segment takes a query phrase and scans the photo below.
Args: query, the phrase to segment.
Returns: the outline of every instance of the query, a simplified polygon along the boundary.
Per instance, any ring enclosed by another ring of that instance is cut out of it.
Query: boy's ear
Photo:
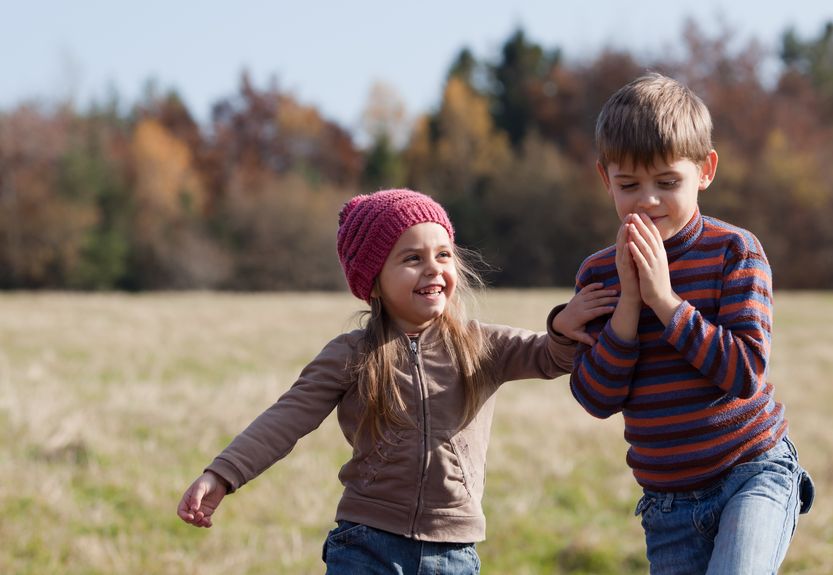
[[[599,174],[608,193],[611,194],[610,178],[606,168],[600,161],[596,161],[596,168]]]
[[[699,191],[702,191],[709,187],[715,177],[718,161],[718,156],[716,151],[713,148],[708,154],[705,160],[700,167]]]

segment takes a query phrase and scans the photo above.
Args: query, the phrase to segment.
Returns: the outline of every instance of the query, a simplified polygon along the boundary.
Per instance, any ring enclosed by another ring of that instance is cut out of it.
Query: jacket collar
[[[406,344],[413,338],[418,339],[420,348],[432,347],[437,344],[442,342],[442,334],[437,321],[433,321],[426,329],[414,336],[410,335],[392,322],[391,331],[397,338],[403,340]]]

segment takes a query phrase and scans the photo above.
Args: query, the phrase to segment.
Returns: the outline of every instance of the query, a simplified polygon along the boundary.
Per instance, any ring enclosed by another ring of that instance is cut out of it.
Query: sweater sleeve
[[[571,391],[576,400],[592,415],[599,418],[606,418],[621,411],[630,393],[631,383],[639,356],[639,341],[628,342],[621,339],[614,332],[610,324],[610,316],[604,316],[587,324],[587,333],[595,338],[596,342],[591,346],[582,343],[578,344],[570,382]],[[576,292],[580,291],[584,286],[593,283],[592,270],[585,262],[578,274],[576,284]]]
[[[662,336],[680,352],[688,362],[730,397],[751,398],[765,385],[771,344],[772,305],[771,270],[763,252],[756,240],[754,250],[737,249],[735,254],[728,259],[724,271],[723,283],[715,323],[710,322],[696,308],[686,301],[679,305]]]
[[[272,405],[263,412],[222,451],[206,469],[215,472],[228,482],[231,493],[254,478],[290,452],[298,440],[318,427],[339,403],[350,383],[347,365],[352,351],[345,334],[329,342],[315,359],[303,369],[296,382]]]

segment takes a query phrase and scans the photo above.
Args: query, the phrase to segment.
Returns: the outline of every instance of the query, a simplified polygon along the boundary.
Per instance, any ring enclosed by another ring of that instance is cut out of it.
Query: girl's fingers
[[[584,298],[587,301],[593,301],[597,302],[601,300],[609,300],[618,296],[618,290],[600,290],[585,295]]]
[[[575,340],[579,342],[587,345],[592,347],[595,343],[595,339],[587,333],[582,333],[580,334],[575,334]]]

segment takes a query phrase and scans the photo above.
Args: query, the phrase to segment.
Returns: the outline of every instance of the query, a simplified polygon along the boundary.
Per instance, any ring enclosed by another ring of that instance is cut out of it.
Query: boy
[[[589,324],[587,330],[598,339],[591,347],[580,343],[571,380],[572,393],[590,414],[602,418],[623,411],[628,463],[644,493],[635,510],[641,515],[652,574],[775,573],[783,560],[800,512],[809,510],[813,493],[812,481],[798,463],[795,448],[788,438],[783,406],[774,399],[772,385],[766,380],[771,338],[771,271],[760,243],[750,232],[699,213],[697,198],[714,180],[719,157],[711,144],[712,121],[704,103],[684,85],[658,74],[649,74],[621,88],[605,103],[596,123],[597,169],[622,221],[615,244],[587,258],[577,274],[577,289],[596,281],[621,291],[614,313]]]

